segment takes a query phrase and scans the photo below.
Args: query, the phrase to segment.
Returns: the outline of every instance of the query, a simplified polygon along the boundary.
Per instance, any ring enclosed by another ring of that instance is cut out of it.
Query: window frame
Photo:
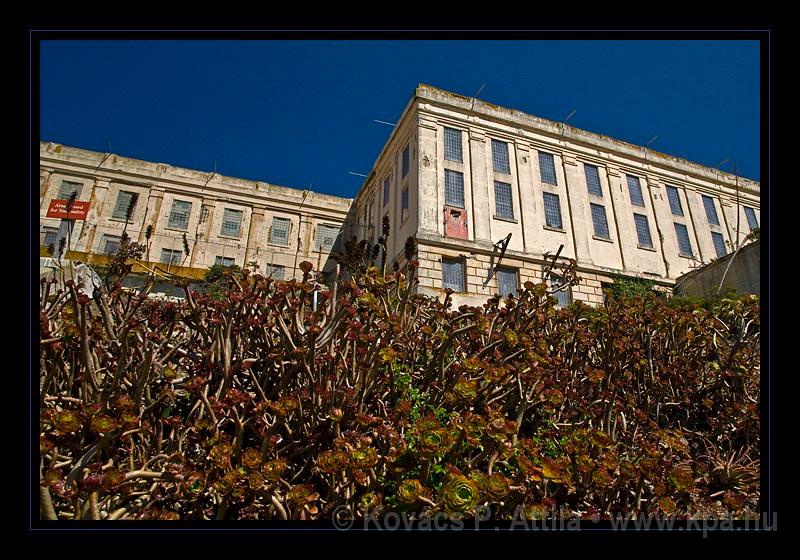
[[[463,163],[463,132],[462,130],[444,126],[443,129],[444,155],[444,160]],[[453,154],[453,146],[457,146],[457,154]],[[457,134],[457,143],[455,143],[455,137]],[[457,160],[455,157],[448,157],[451,155],[457,156]]]
[[[590,203],[590,210],[593,226],[593,233],[594,237],[606,240],[611,240],[610,228],[608,222],[605,206],[602,204],[594,203]],[[600,216],[596,216],[595,209],[599,209],[601,213],[603,224],[602,224],[605,228],[605,235],[598,233],[598,225],[597,218]]]
[[[603,197],[602,184],[600,177],[599,170],[599,166],[585,162],[584,163],[584,174],[587,186],[588,193],[593,196],[596,196],[601,198]],[[593,189],[594,181],[589,179],[590,173],[588,172],[589,168],[593,169],[594,173],[593,177],[596,177],[596,185],[597,193]]]
[[[493,171],[503,174],[510,175],[511,173],[509,143],[498,139],[491,139],[492,161]]]
[[[558,179],[555,161],[555,154],[543,151],[538,151],[540,178],[541,183],[554,186],[558,186],[557,178]],[[547,162],[548,170],[549,172],[551,165],[553,182],[551,183],[545,176],[545,167],[544,162]]]
[[[442,288],[445,289],[449,288],[457,293],[466,293],[466,270],[465,259],[460,257],[451,257],[441,256],[442,276]],[[460,268],[460,283],[457,289],[450,285],[447,284],[447,266],[452,266],[457,264]]]
[[[513,187],[510,182],[500,181],[494,180],[495,208],[495,216],[502,219],[511,220],[515,220],[514,206]],[[507,204],[505,200],[502,205],[500,204],[501,196],[501,190],[507,191],[502,193],[503,197],[507,196]]]
[[[682,206],[680,198],[680,192],[677,186],[667,185],[666,186],[667,195],[672,215],[682,217],[684,216],[684,212]],[[674,193],[674,198],[672,196]]]
[[[685,223],[673,222],[677,242],[679,251],[679,256],[687,258],[694,258],[694,254],[688,229]],[[686,246],[684,246],[683,240],[685,240]],[[685,232],[685,238],[682,236]]]
[[[464,174],[459,171],[447,169],[444,169],[445,205],[450,207],[457,208],[466,209],[464,178]],[[460,178],[460,204],[454,203],[459,201],[452,201],[449,196],[450,191],[448,189],[449,186],[456,187],[448,182],[448,177],[456,177]]]
[[[220,237],[225,237],[230,238],[241,239],[242,235],[242,227],[244,215],[244,211],[240,209],[224,207],[223,210],[223,214],[219,234]],[[226,226],[230,223],[228,216],[232,213],[236,213],[239,217],[237,227],[237,234],[226,233]]]
[[[130,204],[130,199],[136,199],[131,216],[132,217],[138,203],[138,197],[139,193],[135,191],[129,191],[120,189],[113,209],[111,218],[115,220],[126,220],[127,209]],[[123,207],[119,207],[123,194],[128,194],[132,196]],[[118,209],[120,212],[118,215]]]
[[[758,220],[755,214],[755,209],[751,207],[747,206],[743,206],[747,221],[751,232],[755,229],[760,227]]]
[[[292,219],[281,216],[273,216],[270,227],[268,243],[275,246],[288,247],[290,244],[290,237],[292,226]],[[285,236],[285,243],[278,242],[281,240],[276,240],[274,236],[276,231],[276,222],[286,223]]]
[[[179,249],[162,248],[159,262],[161,264],[174,265],[180,266],[180,263],[184,261],[181,255],[183,255],[183,251]],[[170,260],[164,260],[165,252],[171,253]],[[177,255],[178,260],[174,260]]]
[[[508,275],[513,274],[514,278],[514,289],[511,293],[515,298],[519,292],[519,268],[504,266],[506,267],[498,267],[495,275],[497,278],[497,287],[499,295],[504,298],[508,297],[510,293],[504,293],[502,286],[501,275]]]
[[[641,183],[641,179],[637,176],[626,173],[626,182],[628,186],[630,205],[642,208],[646,208],[646,204],[644,198]],[[639,199],[634,200],[634,189]],[[641,200],[640,204],[637,200]]]
[[[728,254],[727,247],[725,243],[724,235],[720,232],[712,231],[711,233],[712,241],[714,245],[715,251],[718,259],[723,257]],[[720,255],[720,248],[722,248],[723,253]],[[717,243],[719,239],[719,244]]]
[[[185,200],[174,198],[172,202],[166,228],[181,231],[188,231],[193,203]],[[186,224],[185,227],[173,224],[173,218],[178,215],[176,212],[176,204],[184,204],[188,205],[185,220]]]
[[[560,203],[560,197],[558,194],[545,191],[543,193],[543,208],[545,215],[545,226],[549,228],[564,231],[563,220]],[[548,213],[548,197],[555,197],[549,199],[551,202],[555,201],[556,205],[558,220],[558,225],[551,224],[550,221],[551,215]]]
[[[720,226],[719,215],[717,211],[714,197],[709,196],[704,194],[701,194],[707,220],[710,225],[716,226]]]
[[[649,226],[649,219],[647,215],[634,212],[633,214],[634,218],[634,222],[635,228],[637,235],[637,245],[639,248],[650,249],[654,249],[652,234],[652,232]],[[649,239],[649,244],[642,243],[641,232],[639,227],[641,222],[636,218],[639,217],[643,219],[643,224],[646,229],[647,234]]]

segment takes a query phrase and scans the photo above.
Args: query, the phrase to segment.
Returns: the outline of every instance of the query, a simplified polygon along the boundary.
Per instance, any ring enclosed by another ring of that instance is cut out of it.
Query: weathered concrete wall
[[[420,290],[431,293],[442,290],[441,258],[465,258],[465,292],[453,298],[476,303],[495,293],[494,279],[485,287],[482,281],[494,243],[512,233],[504,265],[517,268],[520,283],[540,272],[545,253],[553,253],[563,244],[562,257],[576,259],[583,281],[573,289],[573,298],[596,304],[602,302],[601,283],[609,281],[614,273],[651,280],[667,288],[697,263],[717,257],[712,235],[721,235],[727,250],[750,231],[744,207],[752,208],[758,221],[760,202],[760,183],[620,141],[420,84],[355,201],[358,217],[371,212],[376,226],[355,228],[357,237],[375,240],[380,233],[380,219],[384,214],[397,215],[396,181],[392,181],[392,200],[385,208],[382,202],[382,180],[396,169],[397,155],[416,127],[418,134],[418,156],[413,160],[418,169],[409,182],[414,219],[399,231],[392,220],[390,258],[397,256],[407,235],[414,233],[420,243],[432,246],[420,258]],[[447,235],[444,226],[445,170],[461,174],[467,229],[466,239]],[[498,217],[494,186],[495,180],[511,185],[513,216]],[[544,193],[557,194],[562,220],[562,228],[548,227],[545,219]],[[460,131],[462,160],[457,162],[445,156],[445,129]],[[492,140],[507,144],[510,174],[493,169]],[[608,236],[595,236],[591,204],[603,207],[608,227]],[[551,155],[555,166],[555,185],[542,179],[539,160],[542,153]],[[645,216],[652,244],[639,243],[634,214]],[[596,167],[601,191],[588,192],[586,165]],[[686,228],[692,251],[680,251],[675,224]],[[628,177],[638,178],[642,193],[641,204],[631,200]],[[711,197],[720,224],[709,222],[701,196]],[[671,208],[667,186],[677,189],[681,209]]]
[[[319,225],[342,227],[353,200],[324,194],[182,168],[64,146],[59,144],[42,142],[40,146],[40,227],[43,246],[49,234],[53,238],[62,220],[46,217],[49,202],[58,196],[59,187],[65,181],[81,185],[78,200],[90,202],[87,219],[75,222],[68,249],[93,254],[105,253],[106,239],[119,237],[124,229],[133,240],[144,243],[147,226],[153,226],[149,254],[144,260],[160,262],[165,251],[183,251],[183,235],[187,237],[191,254],[181,265],[203,270],[213,265],[218,257],[232,259],[239,267],[255,261],[263,273],[271,267],[282,266],[285,279],[301,275],[298,266],[304,260],[312,261],[319,269],[329,263],[329,250],[318,250],[315,241]],[[129,223],[113,215],[121,192],[138,194],[138,199]],[[186,227],[170,227],[170,214],[176,201],[190,204]],[[225,209],[241,211],[239,235],[230,235],[222,226]],[[289,220],[288,239],[278,241],[269,236],[275,217]]]
[[[675,290],[676,295],[699,297],[708,297],[716,295],[722,280],[722,293],[731,288],[740,294],[755,294],[760,295],[760,241],[745,246],[736,254],[731,253],[702,268],[683,275],[677,279]]]

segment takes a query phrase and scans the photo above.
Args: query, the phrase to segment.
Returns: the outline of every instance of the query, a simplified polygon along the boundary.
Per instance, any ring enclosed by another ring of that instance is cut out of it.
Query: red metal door
[[[445,205],[444,210],[445,236],[455,238],[468,239],[468,233],[467,218],[465,209],[446,206]]]

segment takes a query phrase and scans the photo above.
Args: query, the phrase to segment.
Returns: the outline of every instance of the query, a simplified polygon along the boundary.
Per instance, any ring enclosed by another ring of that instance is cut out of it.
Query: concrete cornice
[[[697,178],[722,184],[730,188],[735,188],[737,182],[740,189],[758,196],[760,192],[760,183],[743,177],[737,177],[731,174],[603,135],[572,127],[563,123],[552,121],[516,110],[504,108],[479,99],[466,97],[425,84],[420,84],[416,91],[415,100],[422,100],[434,106],[457,111],[466,115],[467,123],[474,124],[477,117],[521,130],[548,136],[553,143],[552,149],[562,148],[565,141],[582,145],[646,165],[653,165],[675,173],[693,176]],[[654,169],[648,173],[658,173]]]
[[[41,142],[40,147],[40,166],[48,171],[108,182],[118,182],[149,189],[158,189],[200,197],[213,197],[247,205],[258,205],[270,210],[298,214],[301,210],[319,217],[344,221],[352,203],[351,199],[256,181],[197,171],[164,164],[149,162],[50,143]]]

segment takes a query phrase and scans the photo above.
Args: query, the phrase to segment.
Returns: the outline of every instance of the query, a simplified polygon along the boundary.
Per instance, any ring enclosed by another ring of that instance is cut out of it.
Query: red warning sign
[[[49,218],[55,218],[79,220],[85,220],[89,209],[89,201],[74,201],[68,214],[67,209],[67,200],[53,199],[50,203],[46,216]]]

